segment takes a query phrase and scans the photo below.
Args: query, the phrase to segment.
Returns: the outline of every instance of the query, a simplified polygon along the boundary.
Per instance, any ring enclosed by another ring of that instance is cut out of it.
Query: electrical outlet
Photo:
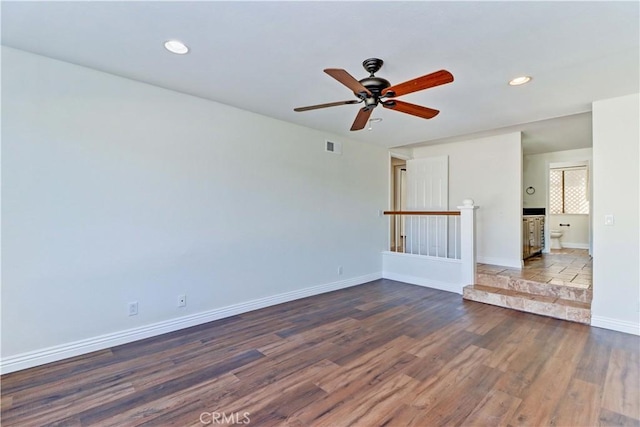
[[[178,307],[185,307],[186,305],[186,295],[183,294],[178,296]]]
[[[128,314],[129,316],[133,316],[138,314],[138,302],[136,301],[134,302],[130,302],[128,305]]]

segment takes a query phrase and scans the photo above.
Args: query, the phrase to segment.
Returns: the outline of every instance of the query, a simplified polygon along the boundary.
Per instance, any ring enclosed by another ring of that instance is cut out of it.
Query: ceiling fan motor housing
[[[378,71],[384,63],[383,60],[376,58],[370,58],[365,60],[362,64],[366,71],[370,72],[370,76],[359,81],[362,85],[370,91],[373,96],[369,97],[356,93],[354,94],[364,99],[367,107],[375,107],[377,104],[383,90],[391,86],[390,82],[385,79],[379,77],[375,77],[374,73]]]
[[[383,78],[377,77],[368,77],[358,81],[364,86],[375,96],[380,96],[382,91],[383,90],[391,86],[390,82]]]

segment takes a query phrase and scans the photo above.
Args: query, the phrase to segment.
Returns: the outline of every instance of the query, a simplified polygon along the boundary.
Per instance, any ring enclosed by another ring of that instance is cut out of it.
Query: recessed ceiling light
[[[185,44],[179,41],[175,40],[169,40],[164,43],[165,48],[169,51],[176,54],[184,54],[188,53],[189,49]]]
[[[509,85],[513,86],[522,85],[527,83],[533,79],[529,76],[519,76],[521,77],[517,77],[509,81]]]

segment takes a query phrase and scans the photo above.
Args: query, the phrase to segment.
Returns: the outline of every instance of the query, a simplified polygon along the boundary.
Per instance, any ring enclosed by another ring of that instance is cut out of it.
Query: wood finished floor
[[[235,421],[257,426],[438,426],[443,425],[496,426],[557,426],[640,426],[639,337],[463,300],[460,295],[384,280],[283,304],[91,354],[2,376],[2,426],[81,425],[118,426],[203,426],[216,416],[227,425]]]

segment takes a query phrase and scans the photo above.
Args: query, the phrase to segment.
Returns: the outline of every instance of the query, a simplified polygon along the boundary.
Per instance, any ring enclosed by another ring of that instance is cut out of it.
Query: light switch
[[[614,215],[610,214],[608,214],[604,216],[604,224],[608,226],[610,226],[614,225]]]

